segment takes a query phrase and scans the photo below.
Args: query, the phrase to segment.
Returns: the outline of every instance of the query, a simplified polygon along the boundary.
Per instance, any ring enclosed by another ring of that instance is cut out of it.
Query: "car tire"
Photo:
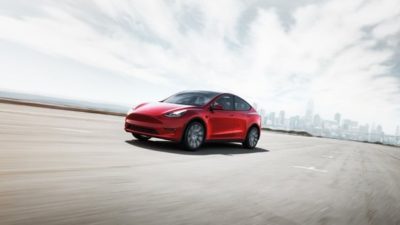
[[[244,148],[250,149],[254,149],[256,146],[260,136],[258,128],[253,126],[253,127],[250,128],[246,136],[246,138],[244,142],[242,143]]]
[[[139,134],[132,134],[134,137],[140,141],[146,141],[150,139],[152,137],[148,136]]]
[[[183,146],[185,150],[191,151],[195,151],[203,144],[205,135],[205,128],[203,124],[199,122],[195,121],[190,123],[186,127],[182,141]]]

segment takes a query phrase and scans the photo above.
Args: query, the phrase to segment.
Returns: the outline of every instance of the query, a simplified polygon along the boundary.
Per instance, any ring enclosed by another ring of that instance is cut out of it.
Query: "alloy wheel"
[[[189,127],[187,133],[187,145],[191,148],[189,149],[194,149],[198,148],[202,144],[204,137],[204,128],[200,123],[194,122]]]
[[[253,148],[254,147],[255,147],[258,141],[258,139],[259,137],[257,128],[253,128],[250,130],[249,137],[249,146]]]

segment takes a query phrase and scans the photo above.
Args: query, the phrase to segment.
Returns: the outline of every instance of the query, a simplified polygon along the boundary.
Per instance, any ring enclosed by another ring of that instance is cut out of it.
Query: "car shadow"
[[[133,139],[134,140],[126,140],[125,142],[131,145],[142,148],[150,150],[165,152],[177,154],[194,155],[210,155],[214,154],[227,155],[243,154],[258,153],[264,153],[269,152],[269,150],[257,147],[253,149],[247,149],[243,148],[241,144],[235,143],[223,143],[217,142],[205,143],[201,148],[196,151],[185,151],[179,143],[168,141],[159,140],[141,141]]]

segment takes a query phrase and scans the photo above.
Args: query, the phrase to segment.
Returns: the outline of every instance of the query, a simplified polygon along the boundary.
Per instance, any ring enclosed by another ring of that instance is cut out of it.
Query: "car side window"
[[[223,108],[223,110],[234,110],[234,101],[233,96],[229,95],[223,95],[219,97],[215,102],[216,103],[219,105],[221,105]]]
[[[242,99],[236,96],[235,97],[235,110],[240,111],[246,111],[250,110],[251,106],[248,103]]]

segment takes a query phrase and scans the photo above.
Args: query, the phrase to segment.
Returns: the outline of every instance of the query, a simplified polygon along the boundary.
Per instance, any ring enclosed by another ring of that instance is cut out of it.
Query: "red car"
[[[147,140],[153,137],[180,142],[188,150],[197,150],[204,142],[213,141],[242,142],[245,148],[255,148],[260,136],[260,125],[261,123],[260,116],[253,107],[240,97],[227,93],[220,93],[208,91],[187,91],[178,93],[162,101],[155,103],[144,103],[137,106],[129,111],[125,119],[125,131],[131,133],[139,140]]]

